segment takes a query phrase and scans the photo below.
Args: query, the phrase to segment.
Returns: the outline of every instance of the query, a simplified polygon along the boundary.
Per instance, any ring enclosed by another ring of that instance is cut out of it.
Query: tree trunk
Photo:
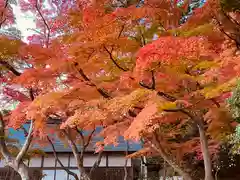
[[[182,176],[184,180],[193,180],[190,174],[186,172],[178,165],[169,157],[168,156],[167,154],[162,147],[158,139],[156,134],[154,134],[154,138],[153,138],[155,142],[156,143],[152,143],[152,146],[160,155],[176,172],[181,176]],[[156,144],[158,145],[155,145]]]
[[[127,167],[128,159],[127,157],[129,153],[128,150],[129,152],[129,144],[127,140],[127,148],[125,154],[126,158],[125,156],[126,160],[125,158],[124,172],[124,179],[122,180],[127,180],[128,178],[128,171]]]
[[[29,169],[25,164],[21,162],[19,165],[17,172],[20,174],[22,180],[30,180],[29,173]]]
[[[80,174],[80,180],[91,180],[91,179],[87,173],[86,172],[84,168],[82,167],[79,168],[81,176]]]
[[[164,169],[163,174],[163,180],[166,180],[167,172],[166,161],[164,159],[164,166],[163,171]]]
[[[103,154],[103,151],[99,152],[97,159],[94,164],[92,168],[91,169],[89,174],[90,178],[92,178],[94,170],[98,167],[100,166],[98,165],[100,165]]]
[[[11,160],[11,161],[6,163],[7,165],[11,167],[20,175],[21,179],[22,180],[30,180],[29,171],[28,165],[27,167],[21,160],[19,163],[19,165],[16,160]]]
[[[147,164],[146,166],[147,161],[145,156],[143,156],[141,160],[141,176],[142,176],[141,180],[147,180],[148,178]]]
[[[205,132],[204,128],[203,123],[201,120],[198,124],[198,126],[200,137],[201,151],[202,151],[204,163],[205,177],[204,179],[207,180],[214,180],[213,176],[212,175],[212,165],[210,155],[208,148],[208,142]]]

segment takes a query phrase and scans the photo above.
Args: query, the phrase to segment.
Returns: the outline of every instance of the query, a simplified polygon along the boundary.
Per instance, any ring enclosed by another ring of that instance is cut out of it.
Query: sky
[[[13,5],[12,4],[14,15],[15,13],[16,19],[16,24],[17,22],[16,26],[18,30],[19,29],[21,31],[23,38],[24,41],[26,41],[26,37],[31,35],[35,33],[34,32],[28,29],[35,29],[36,27],[36,25],[34,21],[34,16],[31,12],[23,13],[21,11],[19,6]]]
[[[16,26],[21,32],[23,37],[23,41],[27,41],[26,38],[34,33],[33,31],[29,30],[29,28],[35,29],[36,27],[34,20],[34,18],[33,14],[29,12],[27,13],[22,13],[19,6],[13,5],[12,4],[13,11],[16,17]],[[21,143],[23,143],[24,137],[24,135],[22,131],[16,131],[12,129],[10,129],[10,137],[14,138],[19,139]],[[28,125],[24,126],[27,128],[28,128]]]

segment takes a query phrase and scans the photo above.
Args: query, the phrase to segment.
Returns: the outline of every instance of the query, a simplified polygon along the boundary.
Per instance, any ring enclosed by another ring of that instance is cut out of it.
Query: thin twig
[[[46,42],[46,46],[48,49],[49,44],[50,34],[50,28],[47,22],[43,16],[43,14],[42,14],[38,5],[38,0],[36,0],[36,5],[35,6],[37,10],[37,11],[39,14],[44,24],[47,29]]]
[[[95,131],[95,128],[90,134],[87,140],[87,141],[84,145],[84,146],[86,149],[89,145]]]
[[[125,27],[125,24],[123,24],[120,30],[118,37],[118,40],[120,38]]]

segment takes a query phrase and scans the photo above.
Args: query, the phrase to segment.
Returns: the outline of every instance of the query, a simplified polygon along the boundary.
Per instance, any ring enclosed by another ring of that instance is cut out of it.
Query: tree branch
[[[86,144],[85,143],[84,136],[82,132],[82,131],[77,128],[76,129],[76,130],[79,134],[81,138],[82,142],[82,145]]]
[[[97,160],[95,162],[90,171],[90,176],[91,178],[94,171],[98,166],[99,168],[99,164],[100,165],[103,154],[103,151],[100,151],[98,154]]]
[[[23,130],[25,138],[26,137],[28,136],[28,132],[24,126],[22,126],[21,129]]]
[[[0,65],[4,66],[5,67],[14,74],[14,75],[19,76],[22,74],[19,72],[12,66],[7,62],[2,60],[0,60]]]
[[[146,44],[146,40],[143,33],[141,29],[141,28],[140,26],[139,30],[141,38],[142,46],[145,46]]]
[[[44,24],[47,29],[46,42],[45,41],[46,44],[47,49],[48,48],[50,36],[50,28],[48,24],[43,16],[43,15],[40,10],[38,4],[38,0],[36,0],[36,5],[35,6],[37,10],[37,11],[42,19],[42,20]]]
[[[30,98],[33,102],[34,98],[34,93],[32,88],[30,88],[29,91]]]
[[[1,153],[6,161],[10,161],[12,158],[12,156],[8,150],[5,142],[5,126],[2,113],[0,111],[0,149]]]
[[[3,19],[5,9],[7,8],[9,0],[6,0],[4,7],[4,9],[2,11],[1,16],[0,29],[1,27],[6,20],[6,18]]]
[[[109,55],[109,57],[113,63],[117,66],[117,68],[123,71],[128,71],[128,69],[126,69],[120,66],[113,57],[112,54],[112,52],[107,49],[105,45],[104,48]]]
[[[84,136],[82,132],[82,131],[77,128],[76,127],[76,131],[79,133],[81,140],[81,146],[80,159],[83,159],[85,150],[85,141]]]
[[[64,166],[58,157],[53,143],[49,137],[48,135],[47,138],[49,142],[52,147],[54,156],[56,160],[60,165],[68,174],[72,175],[75,179],[75,180],[79,180],[78,175],[73,172],[69,170],[69,169]]]
[[[215,19],[219,27],[219,30],[224,34],[230,39],[234,41],[236,44],[238,48],[240,45],[240,43],[233,37],[226,32],[225,32],[223,28],[221,28],[222,25],[220,21],[216,18]]]
[[[28,132],[28,135],[22,148],[18,154],[16,158],[16,162],[19,164],[25,154],[29,148],[30,144],[31,144],[32,138],[32,136],[33,138],[32,133],[34,127],[32,119],[30,125]]]
[[[123,31],[125,27],[125,24],[123,24],[118,36],[118,40],[120,38]]]
[[[82,165],[80,161],[81,161],[78,153],[78,149],[76,145],[70,137],[68,133],[67,134],[66,130],[63,130],[63,132],[67,140],[68,140],[68,144],[69,144],[71,148],[73,153],[76,160],[78,169],[81,169],[82,167]]]
[[[81,76],[85,81],[91,83],[88,85],[95,87],[100,94],[101,95],[105,98],[110,98],[110,96],[107,92],[106,93],[104,89],[96,87],[98,86],[92,82],[87,76],[82,69],[83,68],[77,68],[78,64],[77,61],[74,65],[78,70],[78,71]]]
[[[239,21],[237,21],[226,13],[223,9],[222,11],[223,15],[230,21],[234,23],[235,24],[240,27],[240,24],[237,22]]]
[[[90,143],[91,140],[95,131],[95,128],[90,134],[87,141],[84,145],[85,148],[87,148]]]
[[[128,173],[127,168],[128,158],[125,159],[124,170],[124,180],[127,180],[128,177]],[[126,158],[128,156],[129,152],[128,153],[129,149],[129,144],[127,140],[127,145],[126,154],[125,152]]]
[[[168,154],[166,153],[161,145],[161,142],[160,142],[156,133],[156,131],[153,135],[153,142],[150,142],[151,145],[153,149],[157,151],[161,156],[164,160],[165,161],[171,166],[182,176],[183,176],[184,180],[192,180],[191,175],[186,172],[168,156]]]
[[[155,77],[153,69],[151,72],[152,78],[152,87],[150,88],[155,89],[156,89],[156,84]]]
[[[87,174],[83,166],[83,157],[81,160],[81,156],[80,158],[76,144],[73,141],[69,135],[66,131],[67,130],[63,130],[63,132],[66,138],[67,139],[70,146],[74,155],[77,165],[77,167],[81,173],[81,176],[87,180],[91,180],[90,179]]]

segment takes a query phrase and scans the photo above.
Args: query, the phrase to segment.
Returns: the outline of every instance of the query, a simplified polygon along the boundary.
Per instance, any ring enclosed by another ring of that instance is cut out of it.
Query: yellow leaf
[[[219,96],[222,93],[230,91],[236,86],[237,78],[235,78],[233,79],[228,82],[218,86],[215,88],[204,88],[202,92],[203,92],[204,96],[208,99],[212,99],[211,98]]]
[[[213,67],[216,67],[218,64],[216,62],[210,61],[202,61],[196,65],[193,69],[194,70],[199,70],[197,69],[201,70],[206,69]]]
[[[176,109],[177,107],[177,106],[176,102],[165,102],[167,103],[159,104],[158,109],[160,111],[167,110]]]

